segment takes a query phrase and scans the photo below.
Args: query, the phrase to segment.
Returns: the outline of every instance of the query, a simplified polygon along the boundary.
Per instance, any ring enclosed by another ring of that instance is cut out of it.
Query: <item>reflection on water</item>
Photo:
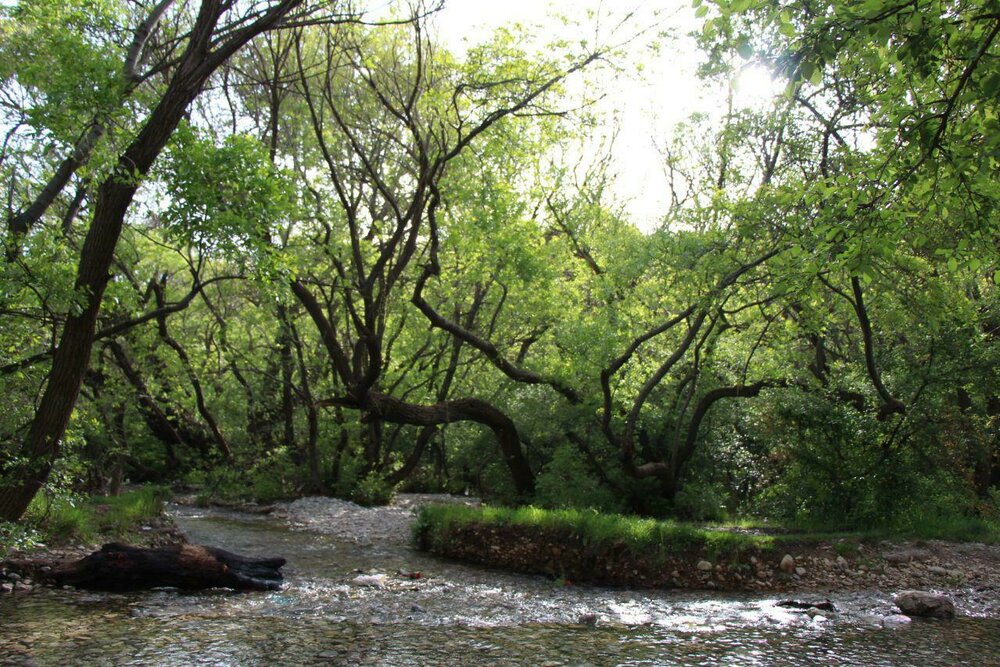
[[[391,544],[361,546],[325,536],[288,530],[275,520],[216,511],[179,510],[178,521],[194,542],[209,543],[250,555],[280,555],[288,558],[286,587],[281,592],[240,594],[219,591],[191,594],[164,591],[130,594],[99,594],[70,591],[42,591],[29,596],[0,598],[0,663],[31,665],[105,664],[110,665],[346,664],[377,665],[766,665],[964,665],[1000,665],[1000,619],[966,617],[950,622],[921,621],[885,630],[878,619],[893,610],[885,595],[843,595],[834,599],[841,613],[814,619],[775,606],[773,597],[638,592],[558,585],[543,578],[507,575],[438,560]],[[386,578],[358,578],[360,571],[386,573]]]

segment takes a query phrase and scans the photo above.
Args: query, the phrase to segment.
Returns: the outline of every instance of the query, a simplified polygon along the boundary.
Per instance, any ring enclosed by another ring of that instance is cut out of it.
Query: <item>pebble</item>
[[[910,617],[900,614],[894,614],[882,618],[882,626],[888,628],[904,626],[911,623],[912,621]]]
[[[382,589],[386,587],[386,574],[374,574],[372,575],[360,575],[354,578],[353,583],[360,586],[365,586]]]
[[[277,503],[272,513],[304,528],[350,541],[360,545],[371,545],[375,543],[384,543],[409,546],[410,530],[414,517],[414,509],[430,499],[436,502],[452,502],[470,505],[479,505],[479,500],[475,498],[454,499],[439,495],[411,494],[398,494],[391,505],[379,507],[364,507],[346,500],[318,496],[301,498],[289,503]]]
[[[923,561],[930,558],[930,553],[923,549],[912,548],[905,548],[887,553],[883,556],[884,560],[894,564],[898,564],[907,563],[915,561]]]
[[[703,572],[707,572],[712,571],[713,567],[711,563],[705,560],[702,560],[697,563],[697,569]]]

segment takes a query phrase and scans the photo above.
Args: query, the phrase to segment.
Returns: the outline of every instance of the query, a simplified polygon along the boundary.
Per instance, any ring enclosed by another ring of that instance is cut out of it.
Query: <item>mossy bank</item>
[[[707,528],[678,523],[576,510],[543,510],[535,508],[476,508],[452,505],[423,507],[413,528],[416,547],[436,555],[505,570],[545,575],[564,582],[613,586],[741,591],[835,591],[919,587],[940,588],[976,587],[1000,592],[1000,547],[976,543],[958,544],[933,540],[917,542],[825,534],[767,534],[754,530]]]

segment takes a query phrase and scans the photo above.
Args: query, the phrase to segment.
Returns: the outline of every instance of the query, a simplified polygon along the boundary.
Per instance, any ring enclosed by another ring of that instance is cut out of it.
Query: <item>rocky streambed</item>
[[[188,539],[251,556],[280,555],[288,558],[284,590],[240,595],[218,590],[187,594],[169,590],[124,594],[98,594],[46,588],[0,597],[0,664],[105,664],[114,665],[271,664],[484,665],[755,664],[1000,664],[1000,620],[993,591],[976,589],[990,582],[990,573],[977,574],[976,567],[991,562],[992,550],[948,545],[871,545],[845,556],[846,568],[824,550],[790,554],[804,573],[781,571],[780,563],[766,562],[766,569],[793,588],[744,592],[601,588],[499,571],[432,557],[409,547],[413,507],[437,498],[404,496],[391,508],[368,509],[332,499],[304,499],[275,507],[269,514],[175,506],[169,511]],[[932,567],[961,568],[963,579],[934,587],[955,595],[959,617],[950,621],[901,618],[891,598],[895,581],[938,581]],[[788,597],[812,605],[830,600],[832,611],[781,606]],[[685,564],[711,581],[718,571],[700,571],[697,561]],[[883,577],[887,585],[863,588],[868,577]],[[829,584],[808,587],[829,570]],[[922,550],[908,555],[886,556],[907,550]]]

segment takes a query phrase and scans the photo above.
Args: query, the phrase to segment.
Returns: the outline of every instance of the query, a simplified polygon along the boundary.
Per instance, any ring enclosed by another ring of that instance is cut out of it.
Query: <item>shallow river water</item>
[[[174,506],[175,518],[190,540],[249,555],[287,557],[286,584],[280,592],[240,594],[218,591],[191,594],[167,590],[128,594],[101,594],[67,590],[41,590],[28,595],[0,597],[0,664],[35,665],[571,665],[1000,665],[1000,620],[970,608],[954,621],[919,621],[898,625],[882,620],[895,611],[887,595],[875,592],[834,596],[838,613],[816,619],[775,606],[780,598],[682,592],[627,591],[570,585],[541,578],[504,574],[432,558],[408,549],[399,539],[362,541],[291,528],[280,518]],[[798,599],[822,599],[801,594]]]

